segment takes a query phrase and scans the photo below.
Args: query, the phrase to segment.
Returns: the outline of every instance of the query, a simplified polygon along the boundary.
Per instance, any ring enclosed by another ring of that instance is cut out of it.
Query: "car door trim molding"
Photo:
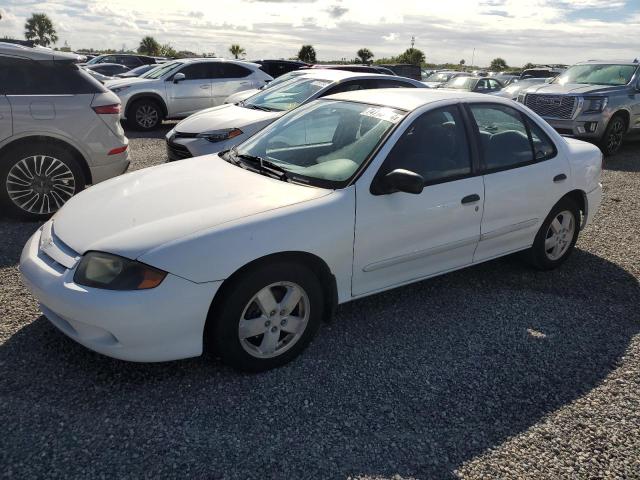
[[[479,241],[480,236],[474,236],[469,238],[417,251],[378,261],[370,264],[362,268],[363,272],[371,272],[399,264],[442,253],[447,251],[456,249],[475,244]]]
[[[525,221],[510,225],[494,230],[488,232],[480,235],[480,241],[484,241],[494,239],[501,236],[518,231],[531,228],[531,227],[536,226],[540,219],[534,218]]]

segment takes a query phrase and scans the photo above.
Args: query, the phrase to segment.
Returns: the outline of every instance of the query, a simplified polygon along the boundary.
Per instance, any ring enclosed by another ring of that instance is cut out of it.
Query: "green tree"
[[[299,51],[297,57],[301,61],[312,64],[317,62],[316,57],[316,53],[314,47],[311,45],[303,45]]]
[[[530,69],[535,67],[535,64],[528,62],[530,63],[526,63],[523,67],[522,66],[523,70]]]
[[[178,54],[171,44],[167,43],[162,45],[161,44],[159,51],[159,55],[165,57],[175,58],[179,55]]]
[[[362,48],[357,51],[357,57],[360,59],[361,63],[366,64],[370,62],[370,61],[374,56],[373,52],[367,48]]]
[[[490,66],[490,70],[495,71],[500,71],[504,70],[508,68],[506,61],[502,58],[499,57],[492,60]]]
[[[161,46],[154,38],[150,36],[145,36],[140,42],[137,52],[141,54],[153,56],[160,56]]]
[[[397,58],[400,63],[406,63],[416,65],[420,65],[425,62],[425,57],[424,53],[420,50],[415,48],[409,48]]]
[[[57,42],[58,38],[56,31],[50,18],[45,13],[34,13],[27,21],[25,24],[25,39],[34,41],[35,44],[43,46],[48,46],[53,43]]]
[[[233,44],[229,49],[229,51],[237,60],[241,55],[245,55],[246,53],[245,49],[241,47],[241,46],[237,44]]]

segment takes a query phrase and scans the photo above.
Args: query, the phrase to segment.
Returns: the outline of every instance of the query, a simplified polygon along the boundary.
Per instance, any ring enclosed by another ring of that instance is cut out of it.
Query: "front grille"
[[[192,157],[192,156],[188,149],[184,146],[173,142],[169,140],[166,144],[168,158],[170,161],[188,158]]]
[[[552,95],[532,94],[527,94],[525,98],[525,105],[541,116],[546,117],[564,119],[571,119],[574,113],[577,101],[577,97],[571,96]]]

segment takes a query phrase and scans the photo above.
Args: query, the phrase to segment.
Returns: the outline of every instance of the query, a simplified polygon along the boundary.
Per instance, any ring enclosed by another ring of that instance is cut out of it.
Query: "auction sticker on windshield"
[[[361,112],[361,116],[362,115],[382,120],[388,121],[392,123],[396,123],[404,116],[396,112],[389,108],[375,107],[371,107]]]

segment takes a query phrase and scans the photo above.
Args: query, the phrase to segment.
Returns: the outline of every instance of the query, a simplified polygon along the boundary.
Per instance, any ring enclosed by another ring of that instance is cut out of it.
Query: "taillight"
[[[124,145],[124,146],[116,148],[113,149],[108,152],[108,155],[113,155],[122,153],[126,151],[128,147],[128,145]]]
[[[94,111],[98,114],[120,114],[121,110],[121,105],[119,104],[112,104],[110,105],[96,106],[92,107]]]

